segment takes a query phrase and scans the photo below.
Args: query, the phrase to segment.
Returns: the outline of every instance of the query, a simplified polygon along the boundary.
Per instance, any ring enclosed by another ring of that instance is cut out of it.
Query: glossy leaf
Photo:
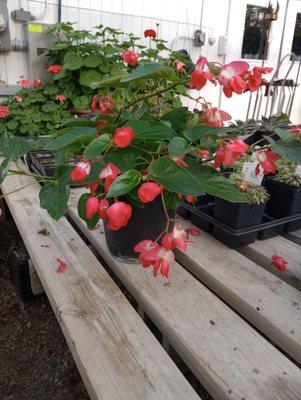
[[[190,141],[193,142],[202,138],[207,135],[224,135],[234,130],[232,129],[234,128],[220,128],[209,126],[201,125],[189,128],[184,131],[184,137]]]
[[[169,139],[176,136],[176,132],[172,128],[168,126],[164,123],[155,121],[130,121],[125,125],[130,125],[134,129],[135,135],[135,139],[143,139],[156,140]]]
[[[90,160],[96,157],[100,156],[101,152],[108,146],[111,141],[113,136],[110,134],[104,134],[99,137],[95,139],[91,142],[86,150],[86,159]]]
[[[0,166],[0,185],[3,182],[8,173],[12,159],[11,158],[7,158],[3,160]]]
[[[172,138],[168,145],[169,155],[172,157],[176,157],[181,156],[187,154],[190,150],[191,149],[187,146],[187,142],[184,138],[180,137],[176,137]]]
[[[247,202],[247,197],[241,192],[231,183],[219,172],[213,168],[208,166],[204,166],[195,162],[189,162],[189,170],[198,180],[202,185],[206,193],[223,198],[224,199],[233,202]]]
[[[149,169],[151,178],[157,182],[163,185],[168,191],[175,193],[179,193],[195,195],[201,195],[205,194],[202,182],[196,177],[186,168],[179,165],[170,158],[168,157],[161,157],[152,164],[151,164]]]
[[[271,145],[271,149],[281,156],[289,159],[299,164],[301,164],[301,143],[298,139],[293,139],[289,141],[281,140],[279,140],[275,142]]]
[[[67,209],[67,205],[69,197],[69,187],[64,183],[59,183],[59,184],[48,182],[41,188],[39,196],[40,200],[40,206],[48,211],[49,214],[56,220],[57,220],[64,215]]]
[[[122,78],[120,82],[129,82],[142,79],[158,79],[165,78],[169,80],[174,81],[178,79],[177,76],[172,68],[168,67],[163,63],[158,62],[156,63],[147,63],[139,65],[132,73]]]
[[[185,126],[187,122],[188,116],[188,107],[180,107],[166,113],[162,116],[162,120],[170,122],[173,129],[177,132],[181,131]]]
[[[31,150],[32,146],[32,145],[29,141],[21,139],[21,138],[13,136],[4,136],[0,138],[0,155],[6,158],[10,158],[15,161]]]
[[[119,176],[113,182],[107,195],[107,197],[117,197],[126,194],[138,185],[142,176],[140,172],[136,170],[130,170]]]
[[[57,150],[70,145],[77,142],[89,142],[95,138],[97,133],[96,128],[90,127],[85,127],[83,126],[75,127],[76,126],[68,128],[64,128],[64,134],[55,138],[46,145],[44,149],[51,150]]]
[[[84,65],[89,68],[95,68],[101,64],[101,58],[100,56],[95,54],[91,54],[91,55],[84,59]]]
[[[104,79],[99,79],[95,81],[94,82],[90,87],[93,89],[97,89],[103,87],[108,87],[125,86],[125,85],[121,83],[123,78],[128,75],[125,73],[120,73],[120,74]]]

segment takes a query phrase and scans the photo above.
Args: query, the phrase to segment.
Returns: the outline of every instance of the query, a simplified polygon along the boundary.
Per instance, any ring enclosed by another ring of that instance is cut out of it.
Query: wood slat
[[[191,273],[197,277],[225,301],[229,304],[296,360],[301,363],[301,293],[297,290],[236,251],[227,247],[203,231],[199,237],[194,237],[186,253],[177,251],[177,258]],[[194,226],[189,222],[183,220],[179,222],[185,227]]]
[[[285,281],[299,290],[301,290],[301,246],[286,239],[280,236],[261,241],[257,240],[253,243],[240,249],[239,252],[260,265],[272,273]],[[276,254],[285,258],[288,263],[285,272],[280,271],[271,263],[271,255]]]
[[[67,220],[63,217],[56,223],[39,205],[38,194],[40,187],[37,183],[7,197],[7,202],[56,315],[91,398],[95,400],[137,400],[146,399],[150,400],[199,399],[194,391],[116,285],[90,250]],[[32,182],[31,178],[20,176],[9,176],[1,186],[4,194]],[[56,273],[58,257],[68,264],[68,268],[62,273]],[[37,232],[44,228],[50,233],[47,237]],[[46,245],[50,248],[41,247]]]
[[[284,233],[283,236],[291,241],[292,241],[297,244],[301,245],[301,229],[290,233]]]
[[[72,196],[68,212],[69,216],[91,242],[117,276],[143,308],[187,365],[191,369],[215,400],[233,399],[237,400],[246,399],[274,400],[279,399],[301,399],[301,373],[298,367],[277,350],[179,264],[173,265],[170,279],[153,278],[151,270],[142,268],[137,264],[126,264],[114,259],[108,250],[103,232],[99,229],[90,231],[86,227],[84,222],[78,216],[76,208],[79,192]]]

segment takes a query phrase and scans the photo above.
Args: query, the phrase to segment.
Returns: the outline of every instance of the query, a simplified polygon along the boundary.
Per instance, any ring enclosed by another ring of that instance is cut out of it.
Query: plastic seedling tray
[[[183,202],[182,207],[190,211],[191,218],[191,222],[204,231],[210,233],[222,242],[232,248],[235,248],[247,245],[253,243],[256,239],[263,240],[280,235],[283,231],[288,232],[286,227],[288,226],[296,230],[297,223],[301,225],[301,213],[291,216],[283,218],[275,219],[265,214],[263,215],[263,219],[261,223],[248,228],[236,229],[232,228],[213,217],[214,203],[203,207],[195,208]]]

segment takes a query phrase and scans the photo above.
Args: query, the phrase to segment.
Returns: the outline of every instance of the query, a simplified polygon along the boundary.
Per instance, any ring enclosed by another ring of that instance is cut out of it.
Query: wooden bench
[[[154,279],[150,270],[146,270],[135,264],[125,264],[113,258],[108,250],[102,228],[91,231],[87,230],[85,223],[78,217],[76,206],[78,199],[83,191],[79,190],[73,192],[68,210],[69,216],[94,246],[109,266],[134,297],[184,361],[211,395],[216,399],[248,399],[273,400],[301,399],[301,373],[299,368],[257,332],[246,322],[219,299],[206,287],[178,263],[172,267],[170,280]],[[203,249],[198,254],[197,259],[201,259],[208,249]],[[240,258],[246,259],[237,253]]]
[[[119,400],[200,399],[197,395],[114,282],[94,255],[65,218],[55,221],[39,206],[39,184],[35,183],[20,191],[10,194],[6,200],[15,221],[59,322],[87,389],[92,399],[111,400]],[[21,176],[8,176],[1,186],[2,192],[7,193],[32,183],[32,178]],[[68,267],[63,273],[57,273],[57,257],[67,263]],[[39,233],[43,229],[46,236]]]
[[[208,234],[202,232],[201,236],[194,238],[195,243],[190,244],[187,252],[177,252],[177,259],[190,271],[237,311],[258,328],[274,342],[299,362],[301,362],[301,292],[294,288],[234,250],[230,249]],[[183,226],[188,227],[192,226],[189,222],[181,220]],[[298,251],[301,257],[301,247]]]

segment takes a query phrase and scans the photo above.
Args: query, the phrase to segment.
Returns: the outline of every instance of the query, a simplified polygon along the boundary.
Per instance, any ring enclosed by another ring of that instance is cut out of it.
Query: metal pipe
[[[281,38],[279,51],[277,64],[279,64],[281,60],[282,53],[283,47],[284,37],[286,25],[286,20],[288,11],[289,1],[291,0],[287,0],[286,5],[284,18],[283,25],[282,33]],[[277,76],[278,78],[278,75]]]
[[[231,5],[231,0],[228,0],[228,11],[227,16],[226,29],[225,36],[228,37],[230,21],[231,8],[232,4]],[[223,92],[222,87],[220,87],[219,97],[218,102],[218,106],[219,110],[221,108],[221,104]],[[224,55],[222,59],[222,63],[225,64],[226,60],[226,55]]]
[[[62,0],[58,0],[58,23],[62,22],[61,21],[62,15]]]

